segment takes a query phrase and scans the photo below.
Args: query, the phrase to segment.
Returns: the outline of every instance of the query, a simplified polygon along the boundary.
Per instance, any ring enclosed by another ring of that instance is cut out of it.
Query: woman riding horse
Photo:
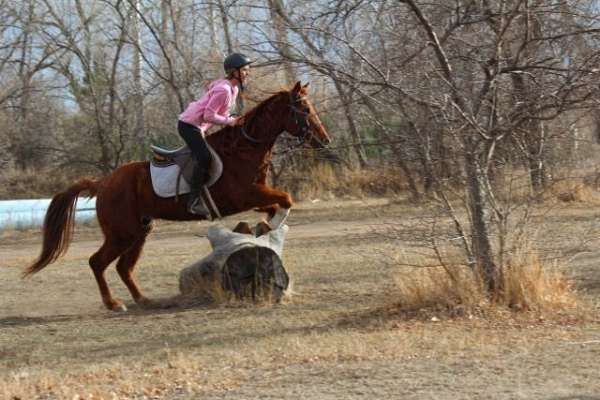
[[[76,201],[81,192],[87,192],[90,197],[96,196],[96,214],[105,239],[99,250],[90,257],[89,263],[97,282],[103,302],[108,309],[117,311],[126,309],[121,301],[113,297],[104,275],[108,265],[118,258],[116,269],[137,304],[152,304],[141,292],[133,276],[135,266],[152,226],[152,219],[162,219],[180,221],[207,219],[205,216],[188,213],[186,205],[174,198],[161,198],[153,192],[149,161],[127,163],[117,168],[110,174],[98,180],[82,179],[53,197],[44,221],[42,250],[37,260],[25,270],[24,277],[38,272],[66,252],[73,232]],[[235,126],[227,126],[207,137],[207,141],[220,157],[224,167],[222,175],[210,188],[210,194],[223,217],[252,209],[269,214],[269,223],[276,228],[283,222],[292,204],[291,196],[286,192],[270,188],[266,182],[274,143],[281,133],[286,132],[315,148],[325,147],[330,141],[329,137],[307,96],[307,87],[298,82],[291,90],[284,90],[274,94],[243,116]]]
[[[225,79],[216,80],[209,85],[207,93],[198,100],[191,103],[179,117],[178,132],[192,152],[196,163],[194,169],[188,203],[188,212],[209,217],[209,211],[200,194],[201,188],[209,179],[208,175],[211,158],[205,139],[206,132],[212,125],[235,126],[239,118],[230,116],[229,110],[236,101],[239,91],[243,91],[250,69],[251,60],[243,54],[233,53],[224,59]]]

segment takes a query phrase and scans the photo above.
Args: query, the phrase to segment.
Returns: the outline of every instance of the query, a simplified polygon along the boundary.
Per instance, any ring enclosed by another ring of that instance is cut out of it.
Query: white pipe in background
[[[23,200],[8,200],[0,201],[0,231],[11,229],[24,229],[40,227],[43,225],[44,219],[51,200],[52,199],[25,199]],[[96,218],[95,203],[95,198],[84,198],[78,198],[76,206],[75,219],[75,223],[84,223],[92,221]]]

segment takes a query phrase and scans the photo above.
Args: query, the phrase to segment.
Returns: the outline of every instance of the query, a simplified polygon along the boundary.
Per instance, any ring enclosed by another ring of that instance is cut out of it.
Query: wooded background
[[[271,0],[242,1],[151,0],[0,0],[0,162],[4,175],[9,171],[43,171],[42,180],[65,174],[106,174],[124,162],[148,158],[147,146],[150,142],[172,146],[181,144],[175,130],[177,116],[191,100],[200,96],[209,81],[222,76],[222,57],[235,50],[256,59],[247,93],[246,108],[298,80],[311,81],[311,96],[335,143],[322,158],[354,170],[393,168],[399,172],[412,199],[431,198],[452,218],[468,263],[481,266],[492,289],[498,256],[489,233],[506,224],[513,202],[506,194],[517,171],[529,197],[537,198],[558,180],[582,172],[578,177],[597,183],[595,156],[600,138],[598,110],[600,65],[600,7],[596,0],[345,0],[341,1]],[[274,165],[276,178],[290,168],[302,168],[303,151],[278,154]],[[463,199],[467,217],[463,222],[454,210],[453,195]]]

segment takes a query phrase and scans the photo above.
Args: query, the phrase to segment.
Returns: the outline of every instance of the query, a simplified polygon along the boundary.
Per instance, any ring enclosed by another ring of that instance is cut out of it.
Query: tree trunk
[[[229,17],[227,14],[227,10],[223,1],[224,0],[219,0],[217,4],[219,8],[221,19],[223,26],[223,30],[225,38],[227,49],[228,54],[231,54],[233,52],[233,48],[230,30],[229,25]]]
[[[488,229],[489,213],[489,206],[486,198],[487,178],[486,172],[482,167],[480,162],[477,156],[478,152],[478,144],[470,138],[465,138],[465,159],[466,187],[468,199],[468,206],[471,222],[471,244],[473,259],[469,261],[471,265],[480,275],[489,294],[492,295],[498,291],[501,286],[499,270],[494,260],[491,242]]]
[[[527,124],[530,128],[526,130],[528,150],[529,172],[531,185],[534,196],[538,196],[543,193],[547,185],[546,172],[546,165],[544,153],[545,137],[542,125],[539,121],[533,121]]]
[[[16,140],[16,144],[14,152],[17,156],[16,161],[19,168],[24,169],[30,166],[34,158],[31,153],[32,147],[34,143],[32,136],[33,132],[30,132],[29,110],[31,98],[31,78],[27,66],[29,61],[30,47],[30,37],[31,33],[34,9],[33,2],[30,2],[27,8],[27,14],[22,36],[20,52],[18,73],[21,86],[21,95],[19,103],[19,112],[17,115],[17,129],[19,136]]]
[[[416,202],[421,199],[421,194],[418,189],[416,182],[413,176],[413,172],[403,158],[404,153],[400,147],[397,138],[393,137],[388,128],[378,122],[377,123],[380,127],[381,134],[384,140],[388,142],[393,151],[395,161],[403,172],[408,182],[409,190],[411,192],[412,200]],[[375,119],[375,121],[381,121],[382,119],[379,111],[373,103],[368,97],[363,95],[362,100],[363,102]]]
[[[268,0],[273,29],[276,40],[275,46],[284,60],[282,61],[284,70],[286,84],[291,85],[295,83],[296,79],[296,73],[290,60],[292,59],[292,53],[288,42],[286,25],[281,15],[282,13],[277,10],[283,10],[283,2],[280,0]]]
[[[146,153],[146,148],[147,140],[145,132],[144,97],[143,93],[141,73],[142,57],[140,49],[142,45],[141,41],[139,16],[133,9],[132,16],[132,35],[136,45],[133,48],[133,81],[135,116],[133,142],[134,146],[137,147],[136,156],[140,156]],[[139,0],[136,0],[136,6],[139,10]]]
[[[161,0],[160,7],[160,15],[161,15],[159,31],[159,38],[164,48],[164,51],[171,61],[171,65],[164,59],[163,76],[172,76],[170,70],[175,71],[174,59],[171,52],[172,46],[170,43],[169,26],[168,22],[170,19],[169,0]],[[169,115],[176,115],[182,111],[179,102],[176,98],[176,94],[174,92],[174,82],[163,81],[167,104],[167,108],[169,111]]]
[[[345,92],[343,87],[339,81],[334,78],[333,81],[341,101],[343,110],[348,124],[350,135],[354,143],[353,149],[357,157],[360,167],[363,168],[367,166],[367,161],[366,152],[359,133],[356,126],[351,108],[351,97]]]

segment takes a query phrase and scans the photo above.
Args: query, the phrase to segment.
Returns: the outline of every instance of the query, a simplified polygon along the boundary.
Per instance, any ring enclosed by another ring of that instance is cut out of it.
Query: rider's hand
[[[238,125],[241,121],[241,117],[235,116],[230,117],[232,118],[230,122],[227,124],[230,126],[234,126]]]

